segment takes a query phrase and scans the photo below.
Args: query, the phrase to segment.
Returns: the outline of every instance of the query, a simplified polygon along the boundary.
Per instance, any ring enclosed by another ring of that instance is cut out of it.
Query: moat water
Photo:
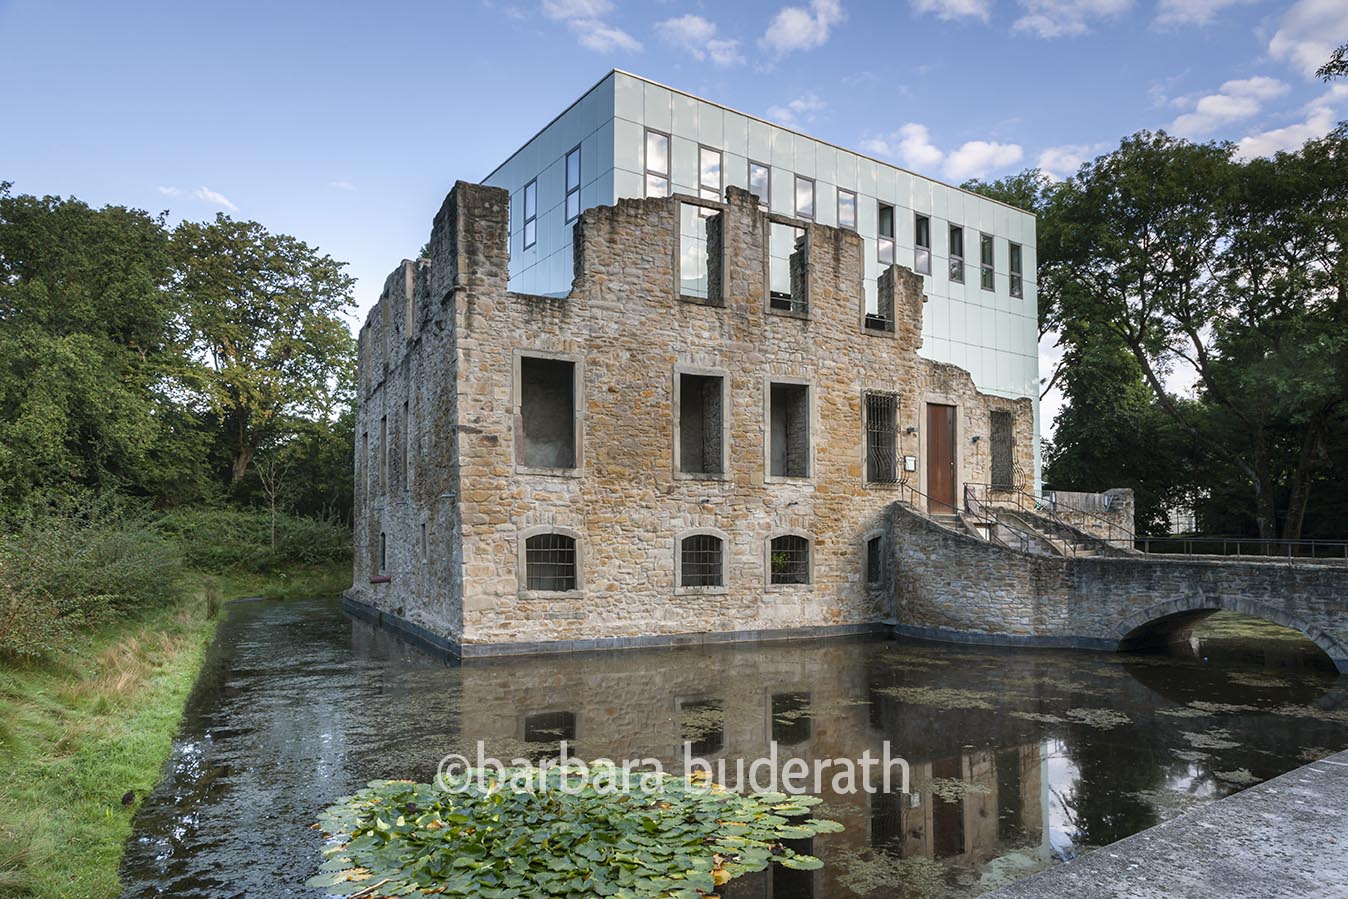
[[[780,758],[837,759],[879,754],[885,741],[910,765],[910,793],[875,795],[824,790],[820,814],[844,823],[845,832],[817,837],[811,849],[826,862],[821,872],[775,871],[738,879],[722,894],[731,897],[960,897],[977,895],[1348,746],[1348,683],[1310,643],[1291,632],[1223,614],[1208,619],[1166,653],[1139,655],[987,649],[875,639],[538,657],[452,667],[342,613],[336,600],[231,603],[188,708],[165,777],[139,812],[123,865],[125,897],[320,897],[303,885],[320,864],[321,835],[311,827],[320,809],[376,778],[431,779],[447,752],[474,752],[478,739],[499,758],[542,757],[565,738],[579,758],[656,758],[676,769],[684,738],[713,759],[758,759],[775,739]]]

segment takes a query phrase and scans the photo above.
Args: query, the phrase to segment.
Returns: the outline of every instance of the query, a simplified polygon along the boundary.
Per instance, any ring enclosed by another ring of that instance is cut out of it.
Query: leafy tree
[[[350,306],[353,283],[341,263],[292,237],[270,233],[259,223],[236,221],[222,214],[212,223],[183,223],[173,234],[173,248],[178,268],[176,291],[183,304],[188,346],[201,367],[196,387],[208,413],[219,426],[219,438],[226,460],[225,483],[231,492],[239,487],[259,447],[285,439],[299,421],[322,422],[338,418],[345,387],[354,369],[354,341],[342,315]]]
[[[171,258],[163,220],[139,210],[110,206],[97,210],[75,199],[10,195],[10,184],[0,184],[0,495],[11,508],[34,492],[121,489],[152,495],[167,477],[186,493],[193,493],[193,434],[175,428],[177,376],[182,370],[174,349],[175,298],[164,289],[171,277]]]
[[[1316,76],[1328,81],[1337,77],[1348,77],[1348,44],[1342,44],[1332,54],[1329,60],[1316,71]]]

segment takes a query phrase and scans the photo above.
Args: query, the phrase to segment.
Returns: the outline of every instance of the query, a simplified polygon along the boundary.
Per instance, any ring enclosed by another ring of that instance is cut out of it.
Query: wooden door
[[[930,513],[949,513],[955,511],[955,407],[949,405],[929,404],[927,420],[927,493],[931,501]]]

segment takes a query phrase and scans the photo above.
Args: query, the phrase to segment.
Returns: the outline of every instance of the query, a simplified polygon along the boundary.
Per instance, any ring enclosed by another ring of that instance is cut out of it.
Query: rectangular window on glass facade
[[[994,251],[993,236],[980,233],[980,285],[982,289],[990,291],[995,290],[994,265]]]
[[[855,192],[838,189],[838,204],[837,213],[838,227],[851,230],[856,230],[857,224],[857,196]]]
[[[719,235],[720,212],[716,209],[680,202],[679,207],[679,293],[681,297],[707,301],[713,304],[721,302],[720,266],[721,240],[713,234]]]
[[[928,216],[917,214],[915,218],[915,255],[914,259],[915,271],[922,274],[931,274],[931,245],[930,220]]]
[[[699,196],[703,199],[718,201],[722,200],[722,155],[720,151],[712,148],[699,147]],[[703,213],[707,215],[713,214],[714,210],[708,210]]]
[[[670,195],[670,140],[668,135],[648,129],[645,134],[645,196],[650,197],[665,197]]]
[[[954,282],[964,283],[964,232],[963,227],[951,224],[949,228],[949,279]]]
[[[897,398],[894,394],[866,393],[864,400],[867,462],[866,467],[866,478],[869,483],[893,483],[897,481],[897,455],[898,409]]]
[[[812,179],[796,176],[795,181],[795,213],[796,217],[813,221],[815,212],[815,183]]]
[[[565,162],[565,175],[566,181],[565,206],[566,222],[571,223],[577,218],[580,212],[581,168],[581,148],[577,146],[567,154]]]
[[[783,311],[805,313],[808,308],[805,277],[805,269],[807,237],[804,229],[772,221],[769,226],[769,278],[770,308]]]
[[[1010,295],[1019,298],[1023,297],[1023,265],[1022,246],[1017,243],[1009,243]]]
[[[749,160],[748,167],[748,177],[749,191],[758,197],[760,207],[765,210],[770,207],[770,196],[771,174],[769,166]]]
[[[723,388],[725,379],[719,376],[679,373],[679,470],[684,473],[698,475],[720,475],[724,473],[723,445],[724,429]]]
[[[526,184],[523,194],[524,220],[523,229],[523,246],[525,250],[535,246],[537,235],[537,180],[535,179]]]
[[[877,236],[877,251],[879,264],[887,266],[895,263],[895,210],[893,206],[881,203],[878,207]]]

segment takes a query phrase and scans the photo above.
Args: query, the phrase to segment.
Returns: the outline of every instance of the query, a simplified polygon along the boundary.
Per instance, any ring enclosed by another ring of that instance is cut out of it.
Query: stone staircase
[[[1131,554],[1131,550],[1114,550],[1099,539],[1057,522],[1053,522],[1012,509],[988,506],[979,514],[960,512],[928,513],[926,517],[944,527],[1003,547],[1037,555],[1072,558],[1089,558],[1101,555]]]

